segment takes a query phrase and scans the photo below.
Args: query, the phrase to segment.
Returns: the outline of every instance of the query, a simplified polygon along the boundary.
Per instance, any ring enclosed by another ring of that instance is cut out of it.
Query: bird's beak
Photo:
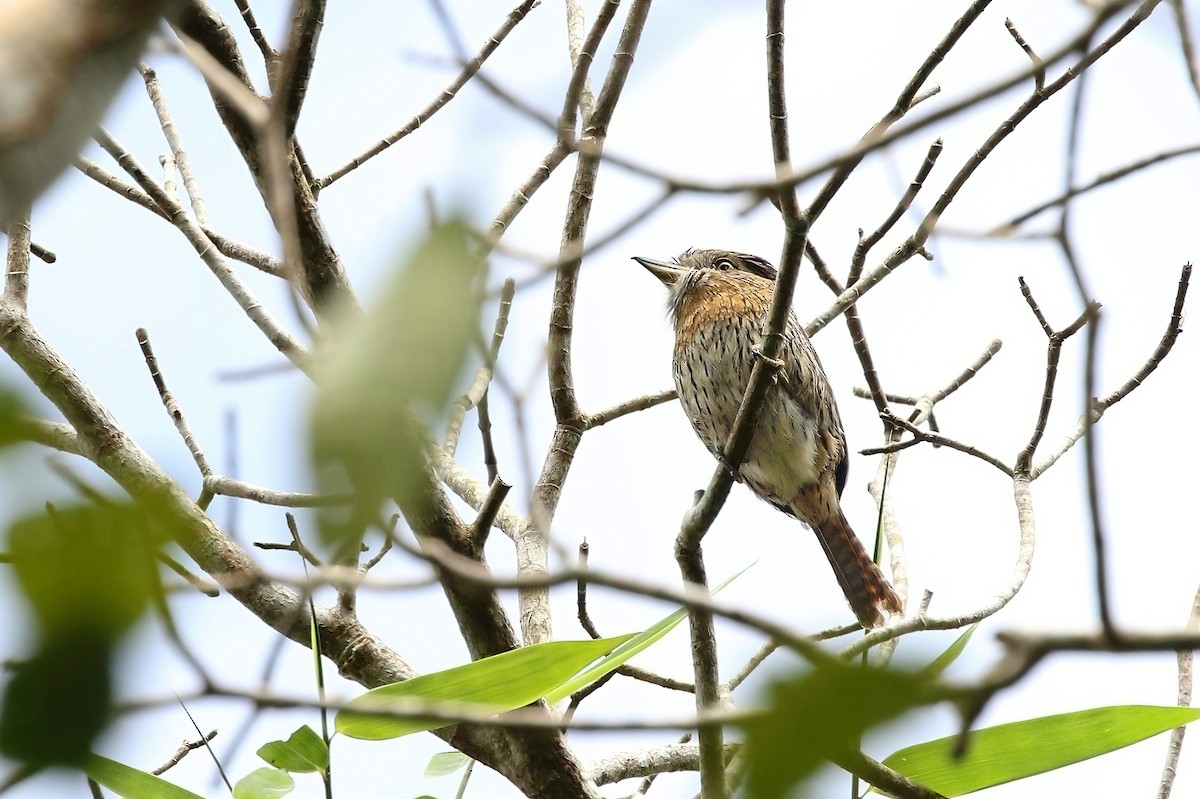
[[[634,256],[633,259],[648,270],[666,286],[673,286],[688,270],[678,265],[642,257]]]

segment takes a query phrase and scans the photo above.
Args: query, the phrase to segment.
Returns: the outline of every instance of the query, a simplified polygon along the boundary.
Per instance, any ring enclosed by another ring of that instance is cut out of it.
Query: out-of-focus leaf
[[[296,730],[286,741],[273,741],[265,744],[257,750],[257,754],[265,761],[276,768],[298,773],[311,772],[324,773],[329,764],[329,749],[325,742],[311,727],[304,725]]]
[[[330,471],[345,468],[367,511],[358,515],[371,517],[371,510],[382,498],[421,490],[418,482],[424,466],[423,444],[413,413],[441,413],[447,407],[477,331],[482,295],[479,284],[483,261],[470,245],[468,226],[459,219],[435,227],[406,259],[393,280],[378,293],[371,308],[360,317],[346,320],[320,363],[319,389],[312,424],[312,443],[319,477],[328,480]],[[322,533],[340,552],[358,545],[356,524],[331,524],[326,513]]]
[[[951,645],[928,665],[921,670],[922,675],[932,678],[941,675],[962,653],[978,626],[977,622],[971,625],[959,635]]]
[[[963,758],[955,759],[952,754],[957,737],[949,737],[911,746],[896,752],[883,761],[884,765],[948,797],[954,797],[1049,771],[1111,752],[1200,718],[1200,709],[1168,706],[1113,706],[1042,717],[971,731],[967,750]]]
[[[160,539],[149,513],[135,506],[112,502],[83,505],[41,513],[17,521],[10,530],[8,547],[19,584],[34,614],[39,641],[33,655],[20,665],[6,689],[0,721],[0,752],[33,766],[82,763],[107,718],[110,700],[110,662],[113,646],[143,611],[156,588],[155,553]]]
[[[102,786],[109,789],[125,799],[204,799],[198,795],[170,783],[154,775],[97,755],[90,755],[82,767],[87,776]]]
[[[352,738],[382,740],[447,726],[455,722],[427,718],[375,715],[371,712],[398,713],[412,709],[415,703],[426,702],[437,703],[440,708],[471,714],[497,714],[523,707],[543,697],[597,658],[603,656],[634,636],[627,635],[597,640],[547,642],[506,652],[461,666],[373,689],[348,703],[335,719],[335,730]]]
[[[470,757],[456,751],[438,753],[432,756],[422,775],[428,777],[444,776],[460,770],[472,761]]]
[[[822,764],[845,755],[866,730],[899,715],[909,709],[932,701],[927,680],[918,675],[892,670],[838,665],[818,667],[799,676],[777,682],[770,688],[767,713],[746,723],[747,786],[749,795],[758,799],[777,799],[788,795],[792,788],[810,775]]]
[[[619,646],[600,660],[549,693],[545,698],[547,702],[552,704],[561,700],[619,668],[632,658],[663,638],[687,616],[687,608],[680,608]],[[755,563],[752,563],[713,588],[711,593],[715,594],[739,577]]]
[[[36,617],[41,633],[54,636],[79,630],[95,636],[113,637],[125,631],[141,614],[157,586],[156,555],[161,539],[147,511],[128,503],[104,502],[61,508],[29,516],[16,522],[10,530],[8,545],[19,584]]]
[[[252,772],[238,781],[235,785],[233,791],[233,799],[276,799],[292,792],[296,786],[294,780],[288,772],[279,769],[263,767]]]
[[[8,391],[0,391],[0,448],[8,447],[23,440],[20,434],[18,422],[24,412],[23,404],[16,393]]]
[[[0,717],[0,753],[34,767],[54,765],[81,765],[89,755],[92,743],[107,721],[111,702],[110,673],[111,640],[81,632],[74,636],[57,636],[43,643],[35,654],[14,667],[15,672],[5,689]]]

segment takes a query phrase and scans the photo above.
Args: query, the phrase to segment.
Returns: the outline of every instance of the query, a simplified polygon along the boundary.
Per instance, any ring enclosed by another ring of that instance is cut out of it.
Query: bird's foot
[[[751,351],[753,356],[761,360],[766,364],[774,368],[777,372],[783,369],[786,363],[783,359],[769,358],[758,345],[753,345]]]

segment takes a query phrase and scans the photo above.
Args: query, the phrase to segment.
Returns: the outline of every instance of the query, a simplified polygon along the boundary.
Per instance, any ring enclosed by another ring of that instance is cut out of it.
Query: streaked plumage
[[[882,623],[880,609],[900,614],[900,601],[847,522],[838,503],[848,469],[846,441],[833,394],[815,351],[793,314],[789,314],[785,334],[784,364],[760,411],[756,432],[738,476],[755,494],[813,528],[858,619],[867,627]],[[748,383],[777,274],[771,264],[755,256],[718,250],[698,250],[686,252],[672,264],[635,257],[669,288],[668,308],[676,333],[673,363],[674,380],[684,409],[701,441],[720,459]]]

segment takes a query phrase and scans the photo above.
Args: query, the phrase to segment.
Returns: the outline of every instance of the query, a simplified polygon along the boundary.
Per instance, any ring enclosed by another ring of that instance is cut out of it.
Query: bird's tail
[[[902,614],[901,602],[895,591],[866,551],[863,545],[839,509],[835,507],[829,517],[813,527],[832,567],[838,581],[851,607],[863,626],[869,628],[879,626],[883,621],[880,608],[891,614]]]

